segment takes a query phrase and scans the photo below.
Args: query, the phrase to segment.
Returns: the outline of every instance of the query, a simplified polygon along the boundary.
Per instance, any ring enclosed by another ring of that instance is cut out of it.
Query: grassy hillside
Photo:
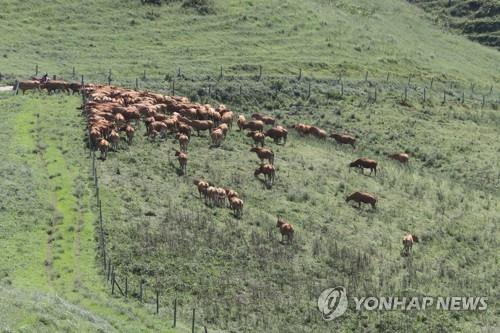
[[[131,302],[124,302],[111,297],[98,272],[95,260],[94,222],[96,218],[92,204],[88,179],[89,169],[86,149],[82,142],[81,129],[82,121],[74,109],[78,104],[78,99],[63,97],[18,97],[2,94],[0,98],[1,155],[0,205],[1,241],[3,254],[0,260],[0,295],[1,303],[0,326],[4,331],[25,332],[80,332],[167,331],[169,325],[162,319],[149,314],[152,310]]]
[[[77,73],[104,80],[111,68],[116,79],[135,78],[146,70],[148,74],[162,77],[181,68],[183,72],[215,76],[222,65],[227,73],[256,74],[261,64],[266,75],[297,74],[300,68],[309,76],[330,76],[344,69],[349,76],[363,75],[366,69],[373,75],[384,77],[388,71],[394,74],[422,76],[427,77],[444,75],[449,79],[475,82],[487,85],[498,82],[500,74],[496,70],[499,54],[491,49],[481,47],[459,36],[447,35],[427,22],[423,13],[406,1],[389,0],[373,2],[369,0],[344,1],[328,1],[322,0],[294,1],[234,0],[214,1],[214,15],[197,15],[195,11],[182,8],[181,1],[159,7],[141,5],[139,0],[91,0],[84,2],[60,1],[41,4],[35,0],[22,1],[8,0],[2,2],[2,25],[0,31],[4,37],[0,49],[0,73],[24,76],[32,72],[38,62],[41,71],[68,75],[75,65]]]
[[[427,11],[437,15],[442,23],[446,26],[457,30],[463,33],[470,39],[485,45],[500,49],[500,1],[496,0],[469,0],[465,1],[433,0],[410,0],[409,2],[415,3]]]
[[[201,102],[225,103],[238,113],[266,112],[277,117],[282,125],[305,122],[357,135],[360,142],[358,151],[337,147],[332,143],[300,138],[292,131],[285,147],[269,143],[277,155],[278,180],[270,191],[251,175],[258,161],[249,151],[249,140],[233,130],[221,149],[208,149],[208,137],[192,138],[187,177],[178,177],[171,138],[151,144],[139,129],[133,145],[111,153],[108,160],[98,164],[109,249],[118,275],[127,274],[136,286],[139,279],[162,288],[162,305],[178,297],[182,322],[189,322],[187,309],[196,307],[199,321],[214,329],[239,332],[410,331],[418,332],[495,330],[499,327],[496,313],[500,171],[498,163],[500,119],[498,113],[499,52],[445,32],[429,23],[427,13],[404,1],[265,1],[215,0],[212,15],[200,15],[177,0],[167,6],[148,6],[134,0],[89,0],[84,3],[65,1],[48,2],[4,0],[1,13],[0,82],[5,83],[34,74],[34,68],[71,79],[73,67],[89,81],[105,81],[111,68],[114,83],[130,86],[147,71],[139,86],[158,91],[170,90],[175,83],[175,92]],[[168,308],[155,318],[152,306],[112,297],[98,270],[96,219],[83,121],[77,109],[80,97],[34,95],[0,97],[1,154],[0,219],[4,255],[0,261],[0,298],[12,301],[19,311],[9,308],[0,317],[0,327],[14,331],[167,331],[170,323]],[[350,310],[342,320],[324,324],[314,304],[322,288],[344,284],[351,295],[490,295],[490,308],[486,313],[412,312],[361,313]],[[244,217],[237,221],[227,209],[208,209],[197,197],[192,181],[196,176],[236,188],[245,201]],[[353,208],[344,202],[345,195],[356,190],[368,190],[380,197],[377,211]],[[359,157],[376,158],[382,166],[378,177],[362,176],[346,168],[348,162]],[[296,241],[291,247],[278,244],[275,214],[282,214],[297,227]],[[411,263],[399,257],[401,237],[406,231],[422,235]],[[384,158],[384,152],[406,151],[413,157],[410,170]],[[405,85],[409,96],[407,103],[401,103]],[[261,64],[263,79],[256,79]],[[217,78],[222,65],[225,77]]]

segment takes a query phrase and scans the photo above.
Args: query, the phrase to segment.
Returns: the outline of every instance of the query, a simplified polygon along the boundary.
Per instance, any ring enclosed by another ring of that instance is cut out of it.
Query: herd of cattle
[[[82,112],[87,119],[89,142],[92,148],[100,150],[102,160],[106,159],[109,149],[117,149],[119,143],[122,138],[131,145],[136,130],[142,122],[145,126],[147,136],[152,140],[172,134],[179,143],[179,149],[174,149],[179,165],[179,172],[185,176],[187,172],[189,142],[195,131],[199,137],[201,132],[208,131],[211,142],[211,146],[215,148],[222,145],[235,120],[240,131],[246,131],[246,137],[252,138],[253,143],[250,152],[255,152],[261,163],[254,171],[254,177],[264,174],[264,183],[268,188],[272,187],[276,177],[275,155],[271,148],[266,146],[266,138],[271,138],[275,144],[287,145],[288,128],[276,124],[276,118],[255,113],[247,120],[244,115],[237,116],[223,104],[215,108],[208,104],[193,103],[186,97],[170,96],[144,91],[137,91],[129,89],[103,85],[84,85],[62,81],[50,81],[43,83],[36,80],[18,82],[18,89],[24,91],[30,89],[46,89],[50,93],[54,91],[81,92],[85,97],[85,103],[82,107]],[[244,203],[236,191],[227,187],[218,187],[208,181],[198,179],[194,181],[200,195],[208,206],[229,207],[237,218],[242,216]],[[321,140],[334,139],[336,143],[350,146],[355,150],[357,141],[355,137],[348,134],[332,133],[328,135],[327,131],[315,126],[300,123],[292,126],[300,136],[311,136]],[[346,198],[346,202],[355,201],[360,208],[362,202],[376,209],[377,198],[372,194],[365,192],[354,192]],[[348,164],[350,168],[369,169],[371,174],[377,174],[377,161],[365,158],[360,158]],[[277,225],[282,235],[282,241],[286,238],[289,243],[293,240],[294,227],[279,215]],[[403,240],[404,250],[402,254],[407,256],[413,243],[418,241],[418,237],[408,233]],[[409,156],[404,153],[389,154],[388,157],[404,164],[408,162]]]

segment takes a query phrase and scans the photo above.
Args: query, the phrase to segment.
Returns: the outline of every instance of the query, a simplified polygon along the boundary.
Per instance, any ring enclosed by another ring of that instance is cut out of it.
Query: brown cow
[[[236,197],[230,197],[229,200],[229,205],[233,212],[236,217],[239,218],[242,216],[243,210],[243,202],[240,198]]]
[[[376,207],[377,199],[371,194],[364,192],[354,192],[346,198],[346,202],[348,202],[352,200],[358,203],[358,207],[360,207],[361,203],[370,204],[374,210]]]
[[[272,166],[274,163],[274,153],[270,149],[258,147],[255,147],[250,149],[251,152],[255,152],[263,164],[263,162],[266,158]]]
[[[263,131],[264,125],[264,124],[262,121],[258,120],[250,120],[252,121],[245,122],[242,126],[243,129],[248,129],[252,131]]]
[[[274,141],[274,142],[278,144],[282,139],[283,141],[283,145],[285,145],[286,144],[288,131],[284,128],[280,126],[278,126],[268,130],[264,133],[266,137],[271,137]]]
[[[111,133],[110,133],[108,138],[111,145],[112,149],[116,151],[118,147],[118,145],[120,138],[119,134],[114,130],[111,130]]]
[[[287,240],[290,244],[293,240],[294,233],[294,229],[293,225],[289,223],[285,220],[282,217],[278,216],[276,225],[280,230],[282,237],[281,243],[284,243],[284,239],[286,235]]]
[[[413,244],[419,242],[419,240],[417,236],[413,234],[406,234],[403,238],[402,242],[403,244],[403,249],[401,253],[402,256],[406,256],[411,255],[411,252]]]
[[[209,120],[191,120],[191,121],[187,123],[194,128],[193,129],[197,131],[197,135],[200,136],[200,131],[208,130],[212,129],[214,124],[213,121]]]
[[[275,124],[275,119],[269,116],[263,116],[261,120],[265,123],[263,124],[270,125],[274,126]]]
[[[326,140],[327,136],[327,132],[324,130],[315,126],[311,126],[309,129],[308,133],[320,139],[325,140]]]
[[[176,139],[179,141],[180,149],[183,151],[187,152],[188,146],[190,140],[188,136],[184,134],[180,133],[177,133],[176,135]]]
[[[254,177],[258,177],[261,173],[264,174],[265,182],[266,185],[270,187],[274,184],[275,174],[276,170],[274,166],[270,164],[261,164],[254,172]]]
[[[58,80],[52,80],[41,84],[40,87],[41,89],[45,89],[47,90],[49,95],[53,92],[58,90],[61,91],[69,93],[70,92],[69,85],[67,82]]]
[[[247,137],[251,137],[253,139],[255,147],[256,146],[261,145],[261,147],[264,147],[265,139],[265,134],[261,132],[257,131],[251,131],[246,134]]]
[[[196,185],[201,199],[202,196],[206,198],[207,194],[207,189],[208,189],[210,185],[209,182],[208,182],[201,180],[195,180],[194,179],[193,184]]]
[[[211,133],[212,146],[214,147],[218,147],[221,145],[224,138],[224,135],[221,129],[213,129]]]
[[[127,125],[125,128],[125,132],[127,137],[128,144],[131,144],[134,136],[135,130],[131,125]]]
[[[370,176],[374,170],[376,176],[377,172],[377,162],[374,160],[369,159],[365,158],[361,158],[354,161],[349,164],[349,168],[354,167],[360,168],[362,173],[364,173],[364,168],[370,169]]]
[[[234,115],[232,111],[229,111],[222,114],[221,118],[221,122],[227,124],[229,128],[232,128],[233,121],[234,117]]]
[[[98,144],[98,148],[99,148],[101,154],[100,158],[103,160],[105,160],[107,156],[107,153],[109,149],[110,145],[108,141],[104,139],[101,139]]]
[[[403,164],[405,164],[407,163],[409,159],[409,155],[405,153],[394,153],[396,154],[392,154],[388,155],[388,157],[394,160],[396,160]]]
[[[26,90],[40,90],[40,82],[35,80],[27,80],[25,81],[19,81],[17,82],[17,86],[18,90],[21,90],[24,96]],[[16,85],[14,85],[14,90],[16,89]],[[16,91],[16,95],[18,92],[19,91]]]
[[[237,122],[238,127],[240,131],[242,130],[244,125],[245,125],[246,121],[245,117],[243,115],[239,115]]]
[[[339,144],[350,144],[354,149],[355,147],[356,140],[353,136],[344,134],[338,134],[334,133],[329,136],[332,138]]]
[[[76,93],[79,94],[81,89],[82,89],[82,85],[80,83],[74,82],[70,82],[72,83],[68,83],[68,88],[72,91],[72,95]]]
[[[158,121],[154,121],[150,123],[148,127],[148,133],[150,134],[150,138],[152,135],[153,130],[163,136],[167,129],[167,125],[165,123]]]
[[[293,128],[295,128],[299,134],[299,135],[304,136],[308,134],[311,128],[311,126],[309,125],[307,125],[300,123],[293,126]]]
[[[175,150],[175,155],[178,159],[179,164],[180,166],[180,170],[184,176],[186,173],[187,168],[188,154],[185,152]]]

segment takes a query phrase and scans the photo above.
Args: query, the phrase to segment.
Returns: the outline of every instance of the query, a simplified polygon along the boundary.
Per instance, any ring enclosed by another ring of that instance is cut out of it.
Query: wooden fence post
[[[365,76],[365,82],[369,81],[368,80],[368,71],[366,71]]]
[[[158,316],[159,312],[159,291],[157,288],[156,293],[156,313]]]
[[[112,294],[113,296],[114,294],[114,288],[115,282],[114,271],[111,275],[111,279],[112,289],[111,287],[112,291],[111,290]]]
[[[481,107],[483,108],[485,105],[485,95],[483,95],[482,98],[482,103]]]
[[[261,80],[262,76],[262,65],[259,65],[259,80]]]
[[[175,79],[173,79],[172,82],[172,95],[175,95]]]
[[[443,94],[443,103],[446,103],[446,91],[444,91]]]
[[[125,276],[125,297],[128,298],[128,276]]]
[[[298,81],[300,81],[302,76],[302,70],[300,67],[299,70]]]
[[[101,243],[103,258],[103,262],[104,268],[106,265],[106,245],[104,237],[103,225],[102,212],[102,203],[100,199],[99,202],[99,211],[100,229],[100,233]]]
[[[309,82],[308,87],[308,92],[307,99],[309,99],[311,95],[311,82]]]
[[[425,104],[426,101],[426,89],[424,86],[423,95],[423,100]]]
[[[223,67],[221,64],[220,69],[220,74],[219,79],[222,79],[223,77]]]
[[[465,101],[465,94],[463,90],[462,95],[461,101],[463,105]]]
[[[434,77],[431,78],[430,89],[432,89],[433,85]]]
[[[135,83],[135,88],[137,91],[139,86],[138,82],[138,78],[136,78]]]
[[[408,76],[408,81],[407,85],[410,86],[411,82],[411,75]]]
[[[204,326],[204,333],[208,333],[208,330],[206,326]]]
[[[108,262],[107,277],[107,281],[109,281],[111,274],[111,260],[109,257]]]
[[[195,331],[195,310],[193,307],[192,314],[192,333],[196,332]]]
[[[173,321],[173,325],[174,329],[176,327],[177,311],[177,299],[174,299],[174,312]]]
[[[39,64],[36,64],[35,71],[35,76],[39,75],[38,74],[38,68],[39,70],[38,65]]]

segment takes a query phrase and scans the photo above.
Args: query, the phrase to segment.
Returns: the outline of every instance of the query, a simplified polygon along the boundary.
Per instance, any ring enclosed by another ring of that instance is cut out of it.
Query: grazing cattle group
[[[223,104],[215,108],[208,104],[192,103],[185,97],[163,95],[149,92],[102,85],[85,85],[57,80],[41,81],[34,78],[31,80],[18,82],[17,87],[21,91],[46,89],[49,94],[58,91],[70,93],[81,92],[85,95],[85,103],[82,107],[82,112],[87,119],[89,146],[100,151],[102,161],[106,159],[109,151],[118,149],[122,138],[130,145],[137,128],[144,124],[147,137],[153,141],[171,134],[178,141],[179,149],[173,149],[179,164],[179,173],[186,176],[188,160],[188,147],[194,131],[198,137],[206,130],[210,139],[211,147],[221,147],[236,120],[239,131],[247,130],[246,137],[252,138],[250,152],[255,152],[260,162],[254,173],[255,178],[263,174],[265,185],[269,188],[273,187],[276,177],[275,155],[272,149],[266,146],[266,138],[272,139],[274,143],[286,145],[288,133],[286,128],[278,124],[274,118],[256,113],[252,114],[251,120],[247,120],[244,115],[236,115]],[[209,207],[229,207],[236,218],[241,218],[244,204],[238,193],[229,187],[218,187],[210,182],[198,179],[193,181],[197,188],[199,195]],[[299,123],[292,126],[300,136],[312,136],[321,140],[334,139],[336,143],[356,147],[356,138],[349,134],[328,133],[324,129],[310,125]],[[357,191],[346,197],[346,202],[354,201],[361,208],[361,203],[368,204],[375,210],[377,199],[373,194]],[[278,215],[277,226],[282,236],[282,242],[292,243],[294,234],[294,226]],[[374,160],[366,158],[359,158],[349,164],[349,168],[367,169],[376,176],[378,163]],[[419,241],[415,235],[409,234],[402,239],[404,247],[402,255],[410,255],[413,243]],[[387,154],[389,158],[407,164],[410,157],[404,153]]]
[[[17,87],[17,94],[20,89],[24,95],[27,90],[35,90],[40,91],[44,89],[47,90],[48,94],[59,91],[73,94],[78,93],[82,87],[80,83],[74,82],[69,82],[61,80],[50,80],[44,81],[40,79],[34,77],[30,80],[18,81],[14,86],[14,91]]]

